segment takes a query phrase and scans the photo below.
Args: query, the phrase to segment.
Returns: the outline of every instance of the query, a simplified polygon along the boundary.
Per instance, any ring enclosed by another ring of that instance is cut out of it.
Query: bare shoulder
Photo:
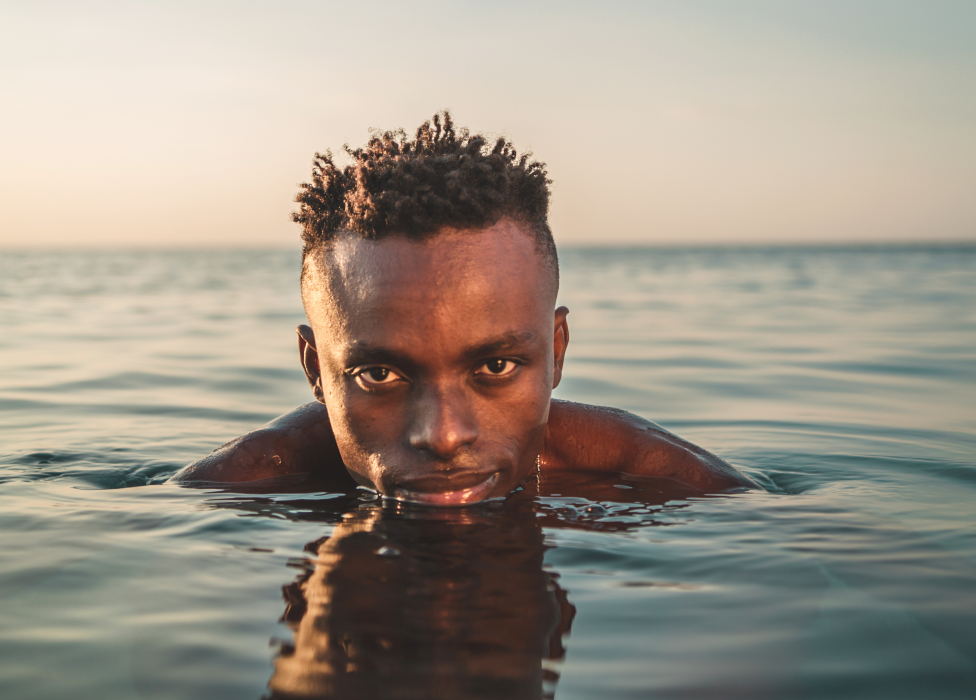
[[[187,485],[209,485],[251,482],[312,475],[347,477],[334,437],[325,407],[313,401],[279,417],[261,428],[229,442],[208,455],[184,467],[170,481]]]
[[[543,466],[555,470],[574,469],[596,471],[610,471],[672,479],[705,491],[725,490],[737,488],[759,488],[756,484],[730,464],[703,449],[676,436],[648,420],[619,409],[553,400],[548,421]]]

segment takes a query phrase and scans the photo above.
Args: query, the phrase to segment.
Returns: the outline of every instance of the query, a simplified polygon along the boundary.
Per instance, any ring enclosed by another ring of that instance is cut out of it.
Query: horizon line
[[[582,250],[605,249],[630,250],[640,249],[677,250],[716,249],[830,249],[846,250],[867,249],[963,249],[976,248],[976,238],[947,238],[930,240],[908,239],[857,240],[845,241],[830,240],[816,241],[698,241],[680,242],[666,241],[637,242],[625,241],[557,243],[557,250]],[[0,242],[0,251],[28,253],[146,252],[199,252],[240,251],[293,251],[300,253],[301,245],[261,244],[243,242],[230,244],[167,244],[135,245],[128,243],[121,244],[41,245],[8,245]]]

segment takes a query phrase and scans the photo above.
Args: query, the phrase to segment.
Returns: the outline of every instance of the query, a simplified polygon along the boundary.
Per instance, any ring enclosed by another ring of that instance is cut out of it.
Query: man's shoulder
[[[681,440],[657,424],[623,409],[552,399],[546,437],[563,446],[583,448],[600,446],[603,452],[609,448],[610,455],[637,448],[641,441],[651,440],[655,441],[662,440],[683,447],[694,448],[694,446]]]
[[[273,420],[264,427],[232,440],[208,455],[184,467],[172,479],[176,484],[213,485],[263,481],[283,478],[316,475],[345,474],[325,407],[313,401]]]
[[[288,475],[291,462],[289,458],[291,451],[286,431],[273,428],[262,428],[237,438],[223,445],[210,454],[186,466],[173,477],[172,481],[183,484],[213,484],[234,483],[265,480]]]
[[[752,481],[728,463],[700,447],[682,439],[658,425],[642,417],[620,409],[556,400],[552,400],[546,434],[545,465],[554,470],[580,470],[621,472],[635,475],[673,479],[690,486],[707,491],[757,487]]]

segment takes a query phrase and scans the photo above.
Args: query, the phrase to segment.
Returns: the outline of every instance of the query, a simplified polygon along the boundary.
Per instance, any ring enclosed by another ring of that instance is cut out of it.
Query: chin
[[[438,507],[459,507],[507,496],[535,467],[533,458],[530,468],[520,469],[522,460],[506,450],[492,454],[466,452],[447,462],[437,462],[426,459],[414,462],[418,455],[401,455],[399,460],[393,451],[387,453],[389,461],[378,462],[379,454],[374,453],[367,461],[367,467],[354,476],[359,483],[374,490],[384,497],[400,501]]]
[[[464,506],[483,501],[496,495],[502,476],[497,472],[485,476],[479,481],[473,481],[470,486],[466,486],[455,488],[448,487],[444,490],[427,490],[417,487],[420,485],[410,482],[394,487],[392,496],[399,501],[407,501],[411,503],[420,503],[424,505],[441,507]]]
[[[466,465],[449,468],[425,469],[420,473],[399,474],[390,479],[382,479],[382,488],[377,489],[383,496],[401,501],[439,507],[452,507],[469,505],[508,495],[518,484],[519,480],[514,477],[518,473],[511,463],[498,468],[498,461],[493,460],[495,467],[489,469]]]

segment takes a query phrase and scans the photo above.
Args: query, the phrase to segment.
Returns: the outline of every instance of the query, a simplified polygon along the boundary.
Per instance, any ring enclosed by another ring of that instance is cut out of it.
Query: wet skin
[[[304,406],[183,469],[175,478],[177,482],[206,484],[272,480],[284,477],[351,479],[386,496],[434,505],[461,505],[508,494],[540,465],[543,471],[579,470],[628,473],[673,480],[705,491],[755,486],[727,463],[642,419],[622,411],[551,400],[551,391],[559,383],[569,335],[566,307],[555,307],[556,286],[532,237],[516,223],[506,219],[475,232],[444,229],[421,242],[394,235],[374,242],[346,234],[308,262],[303,297],[310,326],[299,326],[299,352],[317,403]]]

